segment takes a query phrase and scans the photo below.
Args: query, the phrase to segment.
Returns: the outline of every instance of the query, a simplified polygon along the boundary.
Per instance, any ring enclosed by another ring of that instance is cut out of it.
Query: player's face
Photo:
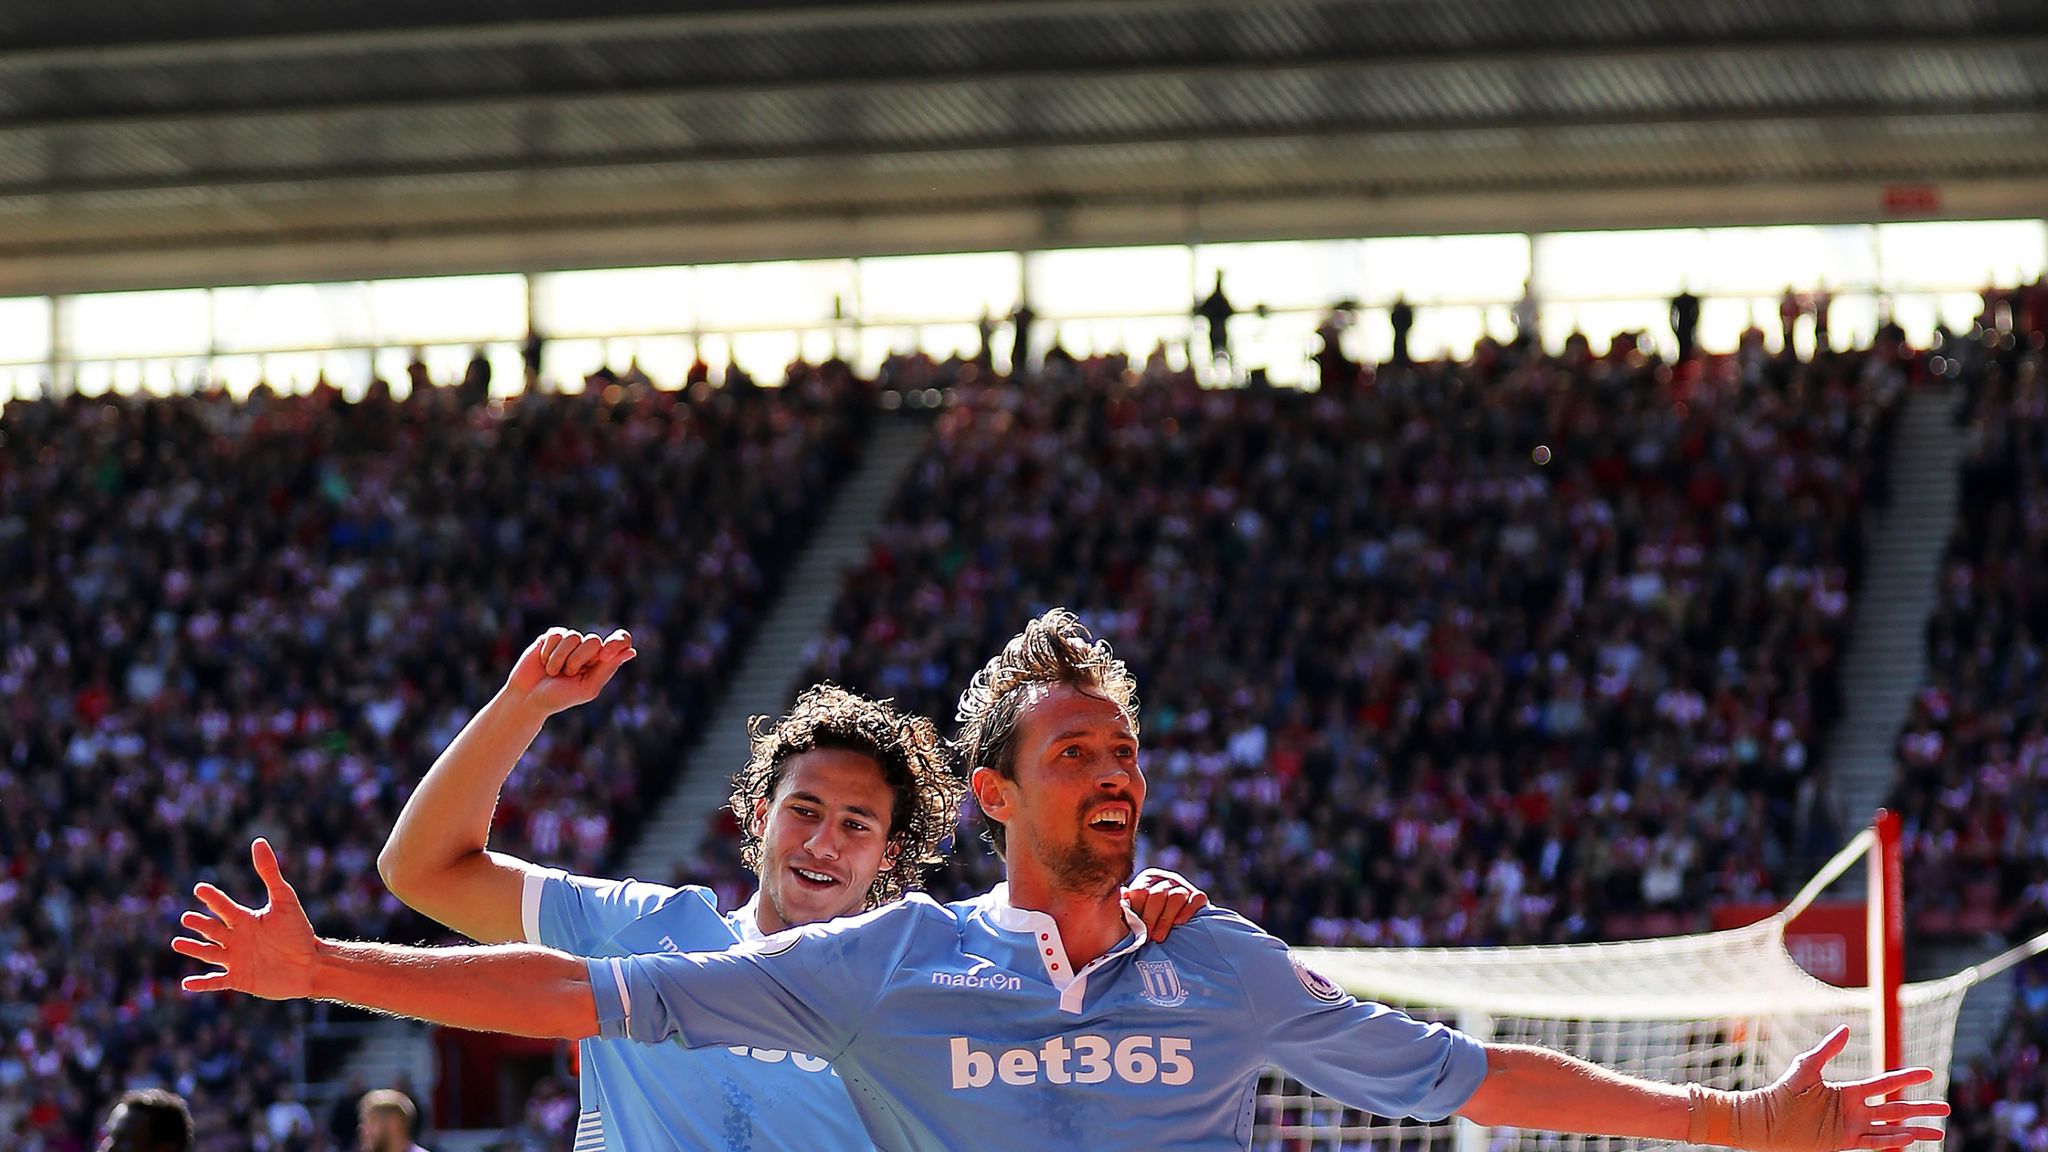
[[[772,798],[756,802],[754,831],[762,839],[759,875],[762,900],[761,929],[769,932],[859,912],[876,874],[893,860],[894,850],[887,841],[895,799],[879,765],[870,756],[844,749],[816,749],[795,756],[786,764]]]
[[[1006,812],[990,812],[1005,822],[1006,854],[1021,866],[1041,868],[1057,890],[1092,894],[1115,891],[1133,874],[1137,828],[1147,787],[1138,760],[1138,741],[1123,710],[1102,695],[1060,684],[1044,690],[1019,713],[1015,779],[998,786]]]
[[[410,1143],[406,1133],[403,1118],[398,1114],[386,1109],[378,1109],[359,1116],[358,1139],[361,1152],[403,1152]]]

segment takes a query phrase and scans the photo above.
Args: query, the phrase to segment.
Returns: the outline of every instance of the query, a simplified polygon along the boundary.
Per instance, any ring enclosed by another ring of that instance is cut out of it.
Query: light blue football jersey
[[[671,1149],[711,1152],[808,1152],[872,1149],[844,1085],[825,1060],[797,1052],[747,1044],[693,1050],[675,1042],[652,1045],[594,1037],[580,1042],[580,1113],[574,1152],[640,1152]],[[528,875],[523,906],[523,924],[527,941],[586,957],[724,949],[760,937],[753,903],[723,918],[709,890],[545,873]]]
[[[1486,1073],[1485,1047],[1467,1034],[1355,999],[1293,957],[1283,943],[1234,913],[1209,908],[1159,942],[1148,941],[1141,922],[1126,910],[1131,932],[1117,948],[1075,973],[1050,915],[1013,907],[1002,885],[978,899],[942,905],[920,895],[861,916],[795,929],[722,952],[605,957],[588,962],[603,1036],[707,1045],[749,1044],[810,1051],[831,1059],[876,1145],[890,1152],[989,1150],[1246,1149],[1250,1145],[1257,1079],[1264,1066],[1275,1064],[1326,1096],[1379,1115],[1442,1119],[1466,1102]]]

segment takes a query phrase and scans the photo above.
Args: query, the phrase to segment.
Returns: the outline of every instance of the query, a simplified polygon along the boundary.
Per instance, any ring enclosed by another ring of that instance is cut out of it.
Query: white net
[[[1483,949],[1297,949],[1297,955],[1356,995],[1454,1025],[1491,1041],[1543,1045],[1631,1074],[1662,1081],[1741,1089],[1769,1084],[1799,1055],[1840,1024],[1852,1028],[1852,1043],[1829,1067],[1830,1080],[1872,1075],[1870,993],[1818,981],[1797,965],[1783,943],[1788,913],[1744,928],[1687,937],[1596,944]],[[1369,1116],[1321,1097],[1271,1069],[1260,1087],[1254,1148],[1294,1152],[1378,1149],[1388,1152],[1464,1152],[1508,1148],[1594,1150],[1641,1147],[1659,1142],[1480,1128],[1459,1120],[1434,1124]],[[1936,1080],[1906,1093],[1915,1098],[1944,1098],[1956,1019],[1963,995],[1978,976],[1974,970],[1936,981],[1905,985],[1901,992],[1905,1064],[1934,1068]]]

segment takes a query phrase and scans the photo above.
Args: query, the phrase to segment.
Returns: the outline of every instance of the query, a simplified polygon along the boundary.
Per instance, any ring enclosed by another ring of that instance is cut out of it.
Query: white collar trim
[[[989,920],[997,928],[1034,937],[1030,944],[1059,995],[1061,1011],[1075,1015],[1081,1012],[1089,975],[1109,963],[1145,945],[1149,939],[1144,923],[1120,897],[1124,919],[1131,932],[1129,942],[1103,955],[1076,971],[1069,960],[1056,920],[1046,912],[1016,907],[1010,900],[1008,884],[1004,881],[989,892],[987,902]]]
[[[735,922],[733,926],[739,942],[744,943],[765,939],[765,935],[759,927],[758,917],[761,894],[757,891],[734,915]]]

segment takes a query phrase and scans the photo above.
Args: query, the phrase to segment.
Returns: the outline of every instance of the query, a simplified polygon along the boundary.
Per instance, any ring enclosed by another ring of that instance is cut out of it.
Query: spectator
[[[276,1098],[265,1108],[264,1125],[269,1141],[269,1147],[280,1152],[302,1152],[310,1146],[316,1131],[314,1120],[308,1108],[297,1099],[294,1087],[288,1082],[278,1088]]]
[[[1897,375],[1862,358],[1828,366],[1773,361],[1763,388],[1746,386],[1733,359],[1709,359],[1697,380],[1671,385],[1637,360],[1552,361],[1533,350],[1528,362],[1432,366],[1356,396],[1197,390],[1189,377],[1130,376],[1111,358],[1044,372],[1033,393],[959,385],[862,570],[850,579],[808,672],[940,713],[978,653],[1043,604],[1072,604],[1142,666],[1156,823],[1145,830],[1150,861],[1179,868],[1288,937],[1330,943],[1510,943],[1638,932],[1645,912],[1771,896],[1791,856],[1833,836],[1815,820],[1812,750],[1835,713],[1848,598],[1862,559],[1860,506],[1884,447]],[[961,888],[987,881],[974,854],[957,855]],[[1548,467],[1529,463],[1537,444],[1556,454]],[[1670,418],[1681,387],[1688,414]]]
[[[1020,297],[1009,318],[1012,326],[1013,338],[1010,357],[1011,363],[1010,372],[1013,377],[1025,377],[1031,373],[1032,328],[1035,318],[1035,313],[1026,299]]]
[[[1515,331],[1513,346],[1517,352],[1526,355],[1532,347],[1540,348],[1540,325],[1539,304],[1533,285],[1533,279],[1527,279],[1523,291],[1513,308]]]
[[[1204,320],[1213,363],[1219,361],[1229,365],[1232,372],[1237,367],[1230,348],[1229,322],[1237,311],[1224,293],[1223,274],[1218,271],[1212,293],[1197,304],[1192,314]]]
[[[0,563],[10,587],[0,611],[0,1024],[0,1146],[75,1150],[122,1091],[163,1087],[191,1099],[204,1152],[248,1152],[271,1141],[269,1117],[299,1056],[291,1017],[254,1001],[229,1010],[182,996],[156,942],[175,928],[183,876],[238,864],[246,828],[305,846],[301,897],[356,936],[417,939],[429,933],[376,882],[373,860],[408,785],[466,718],[465,704],[542,620],[616,621],[647,637],[655,673],[595,714],[538,742],[522,764],[518,802],[500,807],[496,839],[577,870],[601,869],[672,775],[674,751],[700,723],[834,479],[850,466],[869,398],[843,365],[795,365],[781,388],[740,395],[713,388],[523,396],[501,408],[462,415],[451,388],[347,405],[327,396],[73,397],[0,409]],[[293,1100],[276,1112],[282,1130],[325,1143]]]
[[[358,1105],[359,1152],[425,1152],[414,1142],[417,1114],[412,1099],[402,1092],[392,1089],[382,1089],[365,1094]]]
[[[1792,286],[1788,285],[1780,299],[1779,314],[1781,325],[1782,349],[1787,356],[1793,354],[1796,325],[1804,311],[1804,301]]]
[[[115,1103],[105,1121],[103,1138],[98,1147],[99,1152],[186,1152],[193,1146],[194,1125],[185,1101],[175,1094],[161,1089],[145,1089],[127,1092]]]
[[[1671,325],[1677,345],[1678,361],[1682,363],[1692,360],[1702,304],[1687,286],[1671,302]]]
[[[1410,363],[1409,334],[1414,322],[1414,311],[1403,295],[1395,300],[1390,312],[1390,324],[1393,338],[1392,353],[1392,363],[1405,366]]]

